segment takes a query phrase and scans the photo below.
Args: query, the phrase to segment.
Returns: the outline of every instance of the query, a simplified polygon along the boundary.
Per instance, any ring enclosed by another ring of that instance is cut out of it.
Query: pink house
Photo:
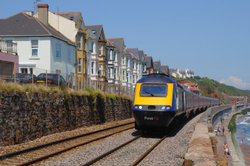
[[[18,64],[19,60],[16,49],[16,43],[11,42],[13,41],[8,41],[0,40],[0,76],[9,76],[17,73],[18,71]]]

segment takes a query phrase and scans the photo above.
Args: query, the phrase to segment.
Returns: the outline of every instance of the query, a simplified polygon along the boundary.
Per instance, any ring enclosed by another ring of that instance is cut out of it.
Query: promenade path
[[[224,125],[225,129],[224,135],[221,131],[216,137],[217,139],[217,153],[218,159],[221,161],[225,161],[221,163],[229,163],[226,165],[231,166],[245,166],[245,165],[240,149],[239,151],[239,146],[234,146],[231,135],[230,131],[228,130],[228,126],[229,122],[234,114],[241,111],[242,110],[240,110],[236,112],[234,110],[228,115],[222,115],[224,120],[215,125],[218,126]],[[230,156],[225,155],[223,145],[226,142],[228,144],[230,152]]]

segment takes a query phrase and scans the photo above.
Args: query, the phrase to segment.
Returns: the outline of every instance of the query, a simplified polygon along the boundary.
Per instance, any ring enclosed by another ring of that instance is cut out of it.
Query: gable
[[[106,42],[106,40],[103,28],[102,29],[99,37],[99,41],[104,42]]]

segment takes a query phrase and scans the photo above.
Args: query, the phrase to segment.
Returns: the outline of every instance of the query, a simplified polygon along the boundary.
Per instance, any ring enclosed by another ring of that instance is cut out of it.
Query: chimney
[[[37,5],[38,11],[38,18],[43,24],[48,25],[48,8],[49,8],[48,4],[39,4]]]

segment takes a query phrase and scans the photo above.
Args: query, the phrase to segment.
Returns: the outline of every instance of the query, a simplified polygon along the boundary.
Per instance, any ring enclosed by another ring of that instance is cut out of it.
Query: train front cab
[[[171,122],[175,116],[176,105],[175,90],[175,83],[158,83],[160,84],[152,83],[138,83],[136,84],[135,93],[133,107],[132,109],[136,123],[135,128],[140,130],[140,129],[161,128],[167,127]]]

